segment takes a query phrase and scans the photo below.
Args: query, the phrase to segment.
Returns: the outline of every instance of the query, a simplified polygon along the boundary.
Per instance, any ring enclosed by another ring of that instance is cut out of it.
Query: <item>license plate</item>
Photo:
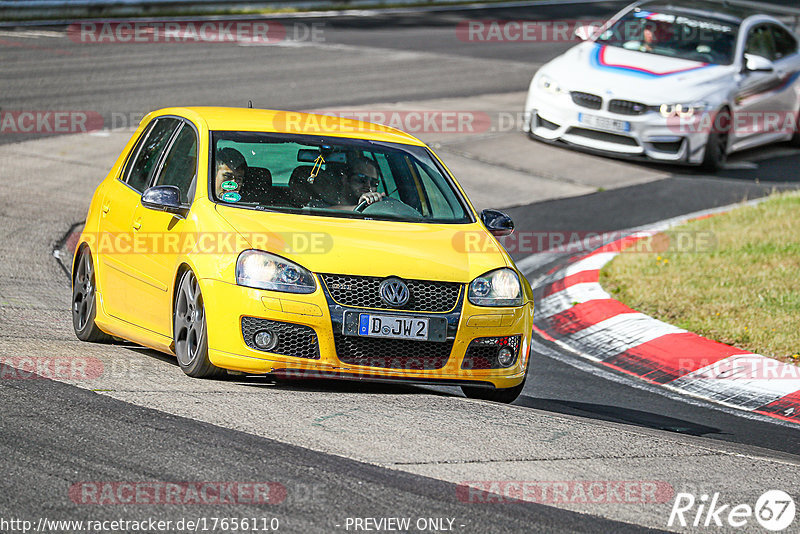
[[[599,129],[618,132],[630,132],[630,123],[626,121],[622,121],[594,115],[582,113],[579,113],[579,122],[588,126]]]
[[[367,314],[359,314],[358,335],[366,337],[373,337],[418,340],[428,340],[429,323],[429,319],[425,318],[394,316],[390,316]]]
[[[444,342],[447,340],[448,324],[446,317],[429,317],[366,313],[358,311],[346,310],[343,317],[342,332],[345,336],[388,338],[419,341]]]

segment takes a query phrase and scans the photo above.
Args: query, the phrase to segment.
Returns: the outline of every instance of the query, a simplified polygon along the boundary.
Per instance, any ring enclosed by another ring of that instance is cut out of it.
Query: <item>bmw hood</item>
[[[564,90],[590,92],[606,98],[618,98],[636,101],[651,105],[659,105],[663,103],[690,103],[696,99],[702,98],[718,90],[719,86],[734,75],[736,69],[731,66],[716,65],[678,58],[669,57],[590,42],[584,42],[571,49],[543,67],[539,72],[553,78]]]
[[[216,210],[255,249],[266,250],[284,257],[316,273],[338,273],[366,276],[397,276],[404,278],[462,282],[466,283],[490,270],[508,265],[504,254],[480,223],[464,224],[428,224],[354,219],[260,211],[217,205]]]

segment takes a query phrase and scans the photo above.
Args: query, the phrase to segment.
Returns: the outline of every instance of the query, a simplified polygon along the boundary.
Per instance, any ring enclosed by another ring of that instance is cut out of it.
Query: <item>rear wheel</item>
[[[95,278],[92,257],[88,248],[83,248],[80,252],[76,264],[76,270],[73,282],[72,307],[73,328],[79,340],[90,342],[110,342],[113,338],[100,330],[95,323],[96,311]]]
[[[722,108],[716,115],[712,123],[711,131],[707,139],[704,159],[701,167],[706,171],[715,172],[723,168],[727,160],[727,156],[731,121],[731,111],[727,108]]]
[[[174,326],[174,348],[180,368],[189,376],[196,378],[208,378],[221,376],[226,372],[214,365],[209,361],[206,323],[203,299],[198,281],[192,271],[187,271],[181,279],[175,301],[173,322]]]

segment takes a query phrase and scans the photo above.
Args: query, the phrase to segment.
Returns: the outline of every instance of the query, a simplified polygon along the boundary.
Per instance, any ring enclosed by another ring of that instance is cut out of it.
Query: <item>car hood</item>
[[[636,101],[651,105],[683,103],[691,103],[719,90],[719,85],[728,83],[735,72],[735,67],[709,64],[684,59],[668,57],[589,42],[584,42],[571,49],[543,67],[540,72],[551,77],[565,90],[590,92],[606,98],[618,98]]]
[[[316,273],[332,273],[382,277],[394,275],[404,278],[467,282],[488,271],[509,264],[497,244],[480,223],[464,224],[431,224],[353,219],[259,211],[216,205],[216,211],[255,248],[269,251],[291,260]]]

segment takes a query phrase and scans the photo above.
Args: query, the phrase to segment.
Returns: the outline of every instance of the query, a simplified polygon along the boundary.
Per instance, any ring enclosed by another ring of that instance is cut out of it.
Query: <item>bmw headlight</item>
[[[676,116],[685,119],[691,118],[693,116],[700,113],[706,109],[706,102],[697,102],[690,104],[662,104],[659,109],[661,116],[665,118],[670,118]]]
[[[236,281],[238,285],[255,288],[285,292],[306,294],[314,292],[316,288],[316,282],[310,271],[296,264],[278,256],[258,250],[246,250],[239,255],[236,270]]]
[[[563,91],[559,84],[555,80],[550,77],[546,75],[542,75],[538,81],[538,87],[552,94],[557,95],[562,93]]]
[[[522,287],[516,272],[508,268],[501,268],[482,275],[471,282],[468,294],[468,298],[471,303],[478,306],[522,306]]]

